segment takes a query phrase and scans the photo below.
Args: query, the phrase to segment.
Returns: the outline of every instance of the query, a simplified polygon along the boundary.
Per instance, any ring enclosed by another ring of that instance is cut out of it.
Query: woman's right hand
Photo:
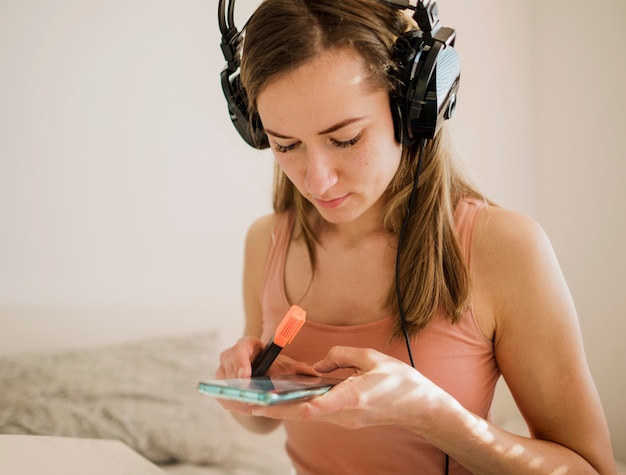
[[[215,376],[218,379],[224,379],[247,378],[251,376],[251,362],[255,355],[259,353],[264,346],[263,342],[257,337],[247,336],[240,339],[232,346],[221,352],[220,357],[220,364],[216,371]]]
[[[247,336],[238,340],[236,344],[225,350],[220,354],[220,365],[216,371],[215,376],[218,379],[250,378],[252,373],[251,362],[254,358],[265,346],[261,340],[255,337]],[[270,367],[265,376],[276,376],[288,374],[299,374],[313,376],[322,376],[318,371],[314,370],[312,366],[306,363],[297,361],[284,355],[279,354]]]
[[[233,379],[251,377],[251,362],[254,357],[264,346],[260,339],[252,336],[247,336],[240,339],[232,346],[221,352],[220,357],[220,364],[215,373],[215,379]],[[248,404],[220,398],[216,398],[217,402],[226,409],[232,411],[235,416],[240,415],[251,415],[252,406]],[[251,426],[242,419],[237,417],[240,422],[255,432],[265,432],[265,430]]]
[[[251,362],[258,353],[262,350],[265,345],[258,337],[247,336],[240,339],[232,346],[224,350],[220,355],[220,364],[215,374],[215,379],[227,379],[250,378],[252,373]],[[300,374],[312,376],[322,376],[322,374],[312,368],[309,364],[297,361],[284,355],[279,355],[270,367],[266,375],[269,376],[275,376],[287,374]],[[235,413],[245,415],[250,415],[255,405],[217,398],[218,401],[221,406]]]

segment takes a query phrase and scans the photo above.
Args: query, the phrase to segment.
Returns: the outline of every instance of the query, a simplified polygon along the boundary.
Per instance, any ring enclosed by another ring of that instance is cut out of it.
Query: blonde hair
[[[322,52],[334,49],[349,48],[360,54],[368,68],[368,79],[374,87],[386,88],[392,96],[398,87],[397,68],[393,60],[395,38],[414,26],[404,13],[370,0],[264,0],[246,26],[240,78],[247,95],[251,114],[256,114],[256,100],[261,89],[278,76],[294,70]],[[453,212],[459,199],[466,196],[481,197],[455,167],[445,127],[441,128],[435,139],[429,142],[424,152],[417,201],[408,222],[399,266],[399,280],[409,334],[414,335],[429,323],[441,307],[454,323],[459,320],[470,301],[470,279],[463,253],[456,239]],[[398,236],[405,216],[418,159],[417,146],[403,147],[400,166],[385,192],[386,206],[382,224],[390,234]],[[315,272],[315,246],[317,241],[311,218],[318,215],[313,205],[302,196],[282,171],[276,165],[273,195],[273,205],[276,212],[293,210],[309,253],[312,267]],[[385,304],[389,312],[399,314],[396,286],[392,284]],[[398,318],[393,336],[403,335],[402,324]]]

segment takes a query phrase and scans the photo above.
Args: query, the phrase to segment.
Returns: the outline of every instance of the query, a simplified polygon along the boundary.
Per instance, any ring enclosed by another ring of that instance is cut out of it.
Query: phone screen
[[[273,377],[260,377],[237,379],[202,381],[198,383],[198,391],[203,394],[218,398],[229,399],[252,404],[269,405],[307,399],[324,394],[341,381],[336,379],[298,375],[284,375]]]

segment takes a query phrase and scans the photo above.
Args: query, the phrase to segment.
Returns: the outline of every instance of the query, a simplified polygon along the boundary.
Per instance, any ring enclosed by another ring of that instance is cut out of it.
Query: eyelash
[[[359,142],[361,138],[361,134],[358,134],[357,136],[347,141],[338,141],[331,138],[331,143],[338,148],[342,149],[351,147],[355,145]],[[286,153],[296,148],[300,144],[297,141],[296,143],[285,146],[275,143],[274,149],[279,153]]]
[[[332,143],[339,148],[348,148],[355,145],[359,142],[361,138],[361,134],[359,133],[358,135],[351,139],[343,142],[332,139],[331,140]]]
[[[297,144],[297,143],[292,144],[285,146],[275,143],[274,145],[274,149],[279,153],[286,153],[296,148]]]

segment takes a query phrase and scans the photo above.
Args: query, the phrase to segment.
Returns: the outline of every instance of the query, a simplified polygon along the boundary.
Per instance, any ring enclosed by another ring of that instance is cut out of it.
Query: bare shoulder
[[[475,227],[473,249],[473,268],[474,290],[476,295],[477,319],[480,327],[488,337],[493,338],[497,326],[501,330],[505,327],[504,323],[517,318],[523,308],[527,307],[529,301],[535,301],[548,287],[557,290],[553,295],[567,299],[568,291],[551,244],[543,228],[533,219],[525,214],[488,205],[482,210]],[[531,319],[527,318],[516,323],[530,323]]]
[[[262,330],[261,290],[267,255],[271,240],[273,231],[279,215],[272,213],[258,218],[249,226],[246,237],[245,246],[243,280],[243,293],[246,318],[245,334],[260,337]]]
[[[248,229],[247,234],[247,240],[269,239],[271,238],[271,234],[276,224],[278,217],[277,213],[269,213],[258,218],[252,222]]]
[[[474,261],[481,273],[478,277],[486,279],[491,285],[500,282],[501,286],[510,283],[514,285],[519,283],[518,278],[531,277],[536,280],[538,271],[555,270],[554,266],[558,267],[552,246],[544,230],[539,223],[525,214],[500,208],[490,206],[483,209],[476,224],[474,242]],[[499,286],[499,290],[505,290]]]
[[[487,253],[485,257],[498,258],[506,257],[513,259],[520,256],[525,258],[529,257],[528,253],[541,252],[549,249],[551,253],[551,246],[544,230],[534,219],[522,213],[492,206],[487,206],[482,210],[476,225],[475,238],[478,245],[477,251],[481,250]]]
[[[257,218],[249,227],[246,235],[245,248],[245,272],[252,275],[253,278],[260,279],[260,275],[264,267],[267,253],[272,237],[274,228],[278,219],[278,214],[272,213]]]

